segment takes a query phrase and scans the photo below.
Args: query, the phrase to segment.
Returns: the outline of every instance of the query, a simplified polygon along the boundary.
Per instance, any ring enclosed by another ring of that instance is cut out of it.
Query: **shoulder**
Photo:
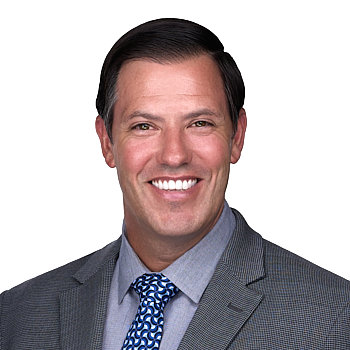
[[[74,287],[79,284],[72,276],[86,263],[93,254],[91,254],[74,261],[24,282],[3,293],[3,303],[10,303],[17,305],[25,300],[34,300],[36,299],[41,300],[41,298],[47,295],[54,295],[66,289]]]
[[[237,338],[237,343],[246,344],[249,335],[254,334],[259,341],[260,348],[275,348],[350,349],[349,331],[350,327],[350,282],[343,278],[279,246],[264,239],[247,225],[243,217],[238,212],[234,211],[237,220],[236,235],[240,237],[234,242],[230,259],[235,262],[232,269],[241,281],[245,281],[247,288],[262,296],[259,306],[251,316],[244,329]],[[237,271],[237,264],[249,267],[248,271],[257,270],[260,274],[255,274],[255,278],[243,279],[242,267]]]
[[[299,334],[306,330],[308,336],[297,341],[306,345],[311,340],[318,344],[323,344],[324,349],[347,349],[350,344],[349,332],[350,324],[350,282],[341,277],[314,264],[264,239],[265,254],[266,278],[255,284],[252,288],[264,291],[264,298],[261,309],[262,313],[268,314],[268,310],[273,310],[274,327],[277,325],[293,333],[295,329],[285,323],[298,325],[295,328]]]
[[[305,259],[277,245],[266,240],[263,240],[264,244],[265,264],[267,277],[275,282],[280,281],[287,287],[288,286],[293,292],[297,292],[293,289],[298,288],[298,294],[303,293],[305,298],[309,297],[317,298],[320,302],[324,301],[326,302],[340,300],[350,302],[350,282],[343,278]]]
[[[25,282],[5,292],[0,295],[0,345],[5,344],[5,348],[18,349],[27,348],[25,344],[34,340],[43,344],[49,344],[42,347],[59,348],[58,340],[60,336],[61,298],[65,293],[80,288],[84,282],[90,280],[94,283],[94,276],[98,276],[103,275],[108,266],[112,266],[115,262],[119,252],[120,240],[118,240],[93,253],[46,273]]]
[[[242,237],[239,242],[239,252],[236,250],[235,254],[243,254],[240,252],[250,251],[254,254],[244,254],[251,259],[261,255],[261,261],[259,261],[263,267],[263,272],[261,278],[254,283],[263,285],[266,287],[270,286],[274,290],[281,290],[287,293],[289,292],[294,295],[300,295],[302,292],[304,299],[311,298],[319,298],[328,300],[336,298],[349,302],[350,300],[350,282],[343,278],[273,243],[263,238],[249,226],[243,217],[238,211],[233,209],[237,222],[237,228],[238,235]]]
[[[102,268],[105,263],[110,259],[114,259],[119,251],[120,242],[118,240],[95,252],[48,272],[27,281],[1,294],[0,299],[2,315],[16,315],[16,313],[24,311],[30,313],[35,309],[37,313],[41,309],[47,312],[51,309],[57,309],[59,302],[59,294],[70,289],[78,287],[85,280]]]
[[[105,247],[81,258],[31,279],[3,293],[3,301],[8,301],[12,300],[14,302],[24,300],[31,298],[36,299],[40,299],[46,295],[53,295],[74,287],[80,285],[81,279],[87,279],[99,269],[103,266],[103,264],[111,258],[115,257],[119,251],[120,242],[119,240],[111,243]]]
[[[59,348],[58,340],[59,338],[59,319],[60,311],[59,296],[62,291],[76,287],[80,284],[71,276],[78,270],[89,260],[90,256],[87,256],[27,281],[7,291],[3,292],[0,296],[0,348],[19,349],[25,348],[30,340],[39,342],[40,334],[51,334],[51,343],[52,348]]]

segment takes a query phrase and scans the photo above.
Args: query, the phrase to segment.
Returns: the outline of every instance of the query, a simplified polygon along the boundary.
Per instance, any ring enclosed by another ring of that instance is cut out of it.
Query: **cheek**
[[[120,177],[126,178],[126,180],[130,182],[136,176],[140,173],[147,163],[151,155],[150,147],[146,143],[138,142],[131,140],[120,145],[119,143],[116,147],[116,155],[115,157],[118,173]]]
[[[197,140],[194,144],[196,148],[196,152],[198,156],[206,165],[206,167],[210,169],[215,172],[215,171],[219,172],[222,169],[225,173],[229,168],[231,155],[230,152],[230,145],[227,139],[219,137],[214,136],[212,137],[210,136],[202,140]]]

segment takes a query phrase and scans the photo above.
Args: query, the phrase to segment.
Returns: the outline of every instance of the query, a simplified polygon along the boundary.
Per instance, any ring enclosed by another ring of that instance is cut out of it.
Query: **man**
[[[206,29],[191,22],[173,19],[164,19],[146,23],[132,30],[119,39],[107,56],[102,70],[97,102],[96,128],[106,163],[117,170],[123,196],[125,218],[122,237],[99,251],[27,282],[1,295],[0,349],[164,349],[350,349],[350,283],[263,239],[249,227],[239,212],[229,208],[224,198],[230,164],[239,160],[243,146],[246,127],[246,115],[243,108],[244,86],[239,70],[216,36]]]

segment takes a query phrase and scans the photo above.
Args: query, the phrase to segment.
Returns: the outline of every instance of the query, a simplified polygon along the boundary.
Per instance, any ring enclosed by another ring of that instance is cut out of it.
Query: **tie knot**
[[[141,303],[152,304],[161,304],[159,305],[162,309],[170,299],[177,293],[179,289],[166,277],[160,273],[148,273],[150,274],[145,274],[137,278],[132,284],[132,286],[137,293],[139,294]]]

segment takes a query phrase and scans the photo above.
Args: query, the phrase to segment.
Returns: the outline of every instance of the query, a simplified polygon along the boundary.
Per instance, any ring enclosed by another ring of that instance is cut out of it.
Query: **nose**
[[[167,165],[173,167],[178,167],[184,164],[190,163],[192,158],[192,153],[187,139],[184,130],[176,130],[172,129],[167,131],[163,133],[161,140],[161,146],[159,151],[158,162],[161,164]]]

